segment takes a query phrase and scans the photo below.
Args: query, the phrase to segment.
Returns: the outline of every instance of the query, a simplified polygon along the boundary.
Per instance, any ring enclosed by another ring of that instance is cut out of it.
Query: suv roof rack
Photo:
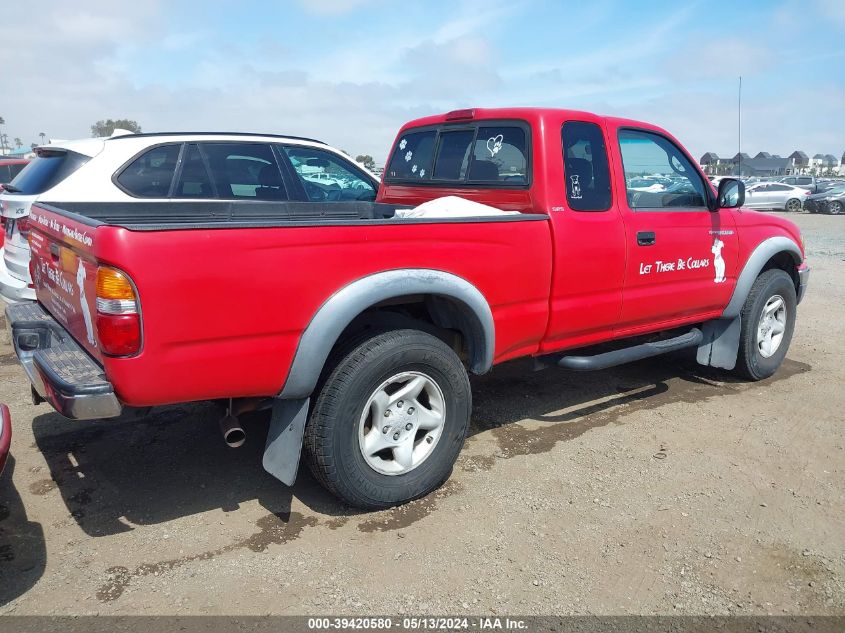
[[[243,132],[164,132],[132,133],[109,137],[105,140],[111,141],[130,138],[165,136],[221,136],[268,137],[312,142],[326,145],[325,142],[313,138],[290,135],[259,133]]]

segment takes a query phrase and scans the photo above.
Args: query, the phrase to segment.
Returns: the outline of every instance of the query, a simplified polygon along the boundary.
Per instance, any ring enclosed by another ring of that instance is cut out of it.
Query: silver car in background
[[[785,210],[791,212],[798,212],[802,210],[804,201],[810,193],[807,189],[776,182],[760,182],[747,187],[744,207],[755,209]]]

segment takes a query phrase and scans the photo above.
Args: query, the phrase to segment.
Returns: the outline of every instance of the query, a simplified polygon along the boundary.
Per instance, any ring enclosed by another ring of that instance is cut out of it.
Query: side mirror
[[[745,186],[743,182],[739,180],[731,178],[727,178],[720,181],[718,188],[717,204],[718,208],[734,208],[741,207],[745,201]]]

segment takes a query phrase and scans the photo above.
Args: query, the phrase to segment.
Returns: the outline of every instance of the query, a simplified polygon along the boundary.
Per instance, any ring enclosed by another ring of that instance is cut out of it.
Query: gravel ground
[[[489,614],[845,614],[845,388],[845,320],[838,317],[845,301],[845,218],[799,215],[814,272],[788,358],[776,377],[753,385],[696,365],[689,353],[659,358],[600,373],[579,374],[553,369],[531,374],[525,361],[510,363],[473,382],[475,407],[471,435],[451,479],[438,492],[404,507],[377,513],[360,513],[338,504],[304,472],[290,490],[262,471],[260,460],[267,419],[256,414],[245,421],[249,439],[243,449],[227,450],[218,434],[215,408],[205,404],[163,408],[145,417],[92,423],[66,421],[45,406],[30,405],[28,384],[7,343],[0,346],[0,400],[10,405],[15,427],[11,459],[0,486],[0,614],[391,614],[414,613]]]

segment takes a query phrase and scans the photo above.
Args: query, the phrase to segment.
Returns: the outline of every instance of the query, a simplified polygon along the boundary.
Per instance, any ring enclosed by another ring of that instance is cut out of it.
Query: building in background
[[[800,174],[805,173],[809,167],[810,160],[805,152],[797,150],[788,156],[791,163],[792,174]]]
[[[758,152],[752,159],[746,152],[738,153],[730,158],[721,158],[714,152],[707,152],[701,157],[699,162],[702,169],[706,174],[713,176],[731,175],[745,177],[774,177],[804,174],[823,176],[845,175],[845,153],[839,161],[834,155],[818,153],[811,158],[803,151],[797,149],[786,158],[763,151]]]

